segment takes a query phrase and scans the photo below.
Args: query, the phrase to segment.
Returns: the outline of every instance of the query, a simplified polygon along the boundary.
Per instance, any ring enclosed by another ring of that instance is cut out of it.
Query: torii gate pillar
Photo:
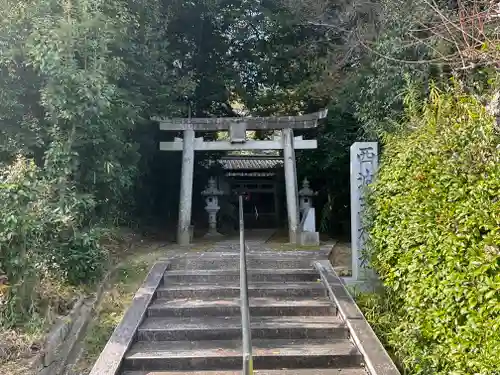
[[[184,130],[184,133],[182,155],[182,170],[180,192],[180,197],[178,223],[177,240],[180,245],[189,245],[190,241],[190,232],[192,203],[193,179],[194,163],[194,154],[195,132],[193,129]]]
[[[297,176],[295,154],[294,144],[293,129],[289,128],[282,131],[285,180],[287,205],[287,209],[289,228],[289,235],[290,243],[296,244],[298,241],[298,224],[299,220],[298,203],[298,195]]]

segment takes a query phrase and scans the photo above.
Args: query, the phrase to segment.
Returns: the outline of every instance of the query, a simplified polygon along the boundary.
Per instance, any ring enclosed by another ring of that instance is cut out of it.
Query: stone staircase
[[[239,254],[234,252],[189,255],[170,260],[170,266],[156,290],[136,331],[132,342],[122,359],[118,374],[125,375],[223,375],[240,374],[242,366],[241,342],[242,338],[239,293]],[[318,271],[311,265],[315,259],[323,259],[325,255],[313,252],[281,253],[251,252],[248,256],[248,273],[254,370],[256,374],[279,375],[365,375],[364,358],[350,337],[349,329],[329,297]]]

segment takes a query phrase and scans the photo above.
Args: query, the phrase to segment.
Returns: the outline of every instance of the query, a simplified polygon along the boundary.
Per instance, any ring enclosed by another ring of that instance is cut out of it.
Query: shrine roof
[[[225,156],[216,161],[212,160],[207,163],[209,167],[210,166],[215,164],[219,164],[223,170],[228,171],[267,171],[282,167],[283,165],[283,159],[280,157],[256,156]]]
[[[249,157],[244,158],[242,157],[227,157],[219,160],[219,162],[222,166],[224,170],[261,170],[272,169],[283,166],[283,158]]]
[[[257,178],[266,177],[273,177],[277,174],[276,173],[268,172],[242,172],[230,171],[225,174],[226,177],[259,177]]]

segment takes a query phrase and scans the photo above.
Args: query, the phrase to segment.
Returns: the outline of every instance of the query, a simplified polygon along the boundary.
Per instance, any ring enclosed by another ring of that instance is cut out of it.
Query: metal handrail
[[[239,219],[240,241],[240,291],[241,309],[242,331],[242,337],[243,367],[242,371],[243,375],[253,375],[253,367],[252,348],[250,324],[250,315],[248,293],[247,268],[246,259],[246,248],[244,228],[243,201],[243,195],[239,194]]]

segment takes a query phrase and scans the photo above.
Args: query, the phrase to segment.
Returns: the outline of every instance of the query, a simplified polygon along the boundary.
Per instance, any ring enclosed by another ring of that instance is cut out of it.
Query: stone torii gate
[[[297,243],[299,224],[298,196],[295,149],[317,149],[317,140],[305,140],[301,137],[293,137],[293,129],[307,129],[317,127],[319,119],[325,118],[327,114],[327,109],[318,112],[299,116],[271,117],[204,118],[151,118],[160,123],[160,130],[173,131],[183,131],[183,138],[177,138],[172,142],[160,142],[160,150],[167,151],[182,151],[182,170],[179,211],[177,240],[180,245],[187,245],[190,241],[190,231],[193,181],[194,161],[194,151],[225,151],[248,150],[283,150],[289,232],[290,243]],[[195,138],[195,131],[228,131],[230,136],[230,141],[205,141],[201,138]],[[247,140],[246,130],[281,130],[281,136],[275,137],[271,140]]]

